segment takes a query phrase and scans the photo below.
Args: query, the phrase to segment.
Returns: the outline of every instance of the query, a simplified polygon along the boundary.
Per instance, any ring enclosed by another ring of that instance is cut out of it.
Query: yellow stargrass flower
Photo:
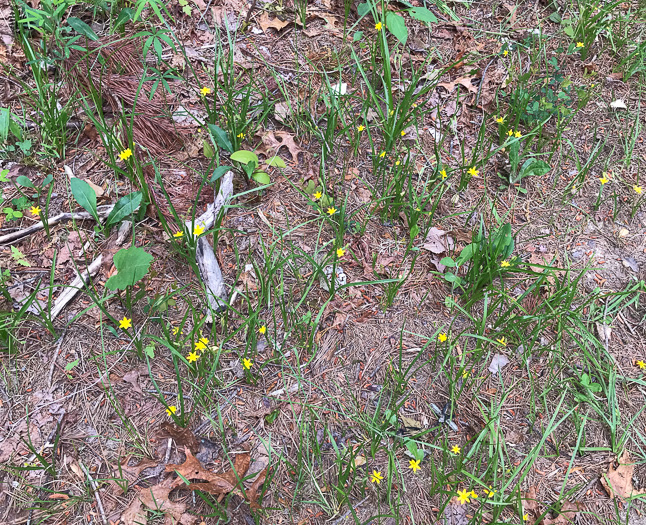
[[[132,326],[132,320],[124,316],[122,320],[119,321],[119,328],[126,330]]]
[[[266,327],[267,326],[263,325],[258,329],[258,332],[262,335],[264,335],[266,332]]]
[[[479,170],[476,170],[475,167],[471,167],[468,171],[467,173],[473,177],[477,177],[479,174]]]
[[[210,94],[211,93],[211,89],[210,88],[205,86],[206,87],[201,88],[200,93],[203,97]]]
[[[438,336],[438,341],[443,342],[444,342],[448,339],[448,335],[445,333],[440,333]]]
[[[463,505],[470,502],[469,498],[470,494],[470,491],[463,490],[459,490],[457,491],[458,499],[459,503]]]
[[[370,477],[370,481],[373,483],[380,484],[380,482],[384,479],[383,476],[380,471],[374,470]]]
[[[375,28],[377,31],[381,31],[383,27],[382,23],[380,22],[379,22],[375,24]]]
[[[192,363],[198,360],[200,356],[199,355],[196,351],[192,351],[194,352],[190,352],[187,356],[187,359],[189,363]]]
[[[177,409],[177,407],[172,405],[166,409],[166,412],[168,416],[171,416],[176,413]]]
[[[31,212],[32,216],[38,216],[41,212],[41,208],[37,206],[32,206],[30,209],[30,214]]]
[[[459,446],[455,445],[451,448],[451,452],[455,455],[458,455],[460,453],[461,449]]]
[[[205,229],[203,225],[199,224],[194,226],[193,235],[195,236],[199,236],[204,233]]]
[[[244,358],[242,363],[244,368],[244,369],[249,370],[252,368],[253,364],[253,363],[250,359],[246,358]]]
[[[119,155],[120,160],[124,160],[123,161],[127,160],[132,156],[132,152],[130,148],[126,148],[126,149],[120,152]]]
[[[420,461],[418,460],[411,459],[409,462],[409,468],[415,473],[416,471],[421,469],[420,465]]]
[[[339,248],[336,250],[337,256],[337,257],[341,258],[342,257],[345,255],[345,250],[343,248]]]

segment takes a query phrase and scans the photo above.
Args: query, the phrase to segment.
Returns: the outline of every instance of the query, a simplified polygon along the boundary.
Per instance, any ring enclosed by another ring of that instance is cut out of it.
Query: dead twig
[[[67,328],[65,328],[59,339],[57,344],[56,349],[52,357],[48,377],[48,385],[51,389],[53,373],[56,361],[61,349],[62,343],[67,331]]]
[[[92,491],[97,503],[103,525],[108,525],[108,524],[102,502],[99,494],[98,487],[96,483],[85,466],[82,461],[79,460],[79,464],[81,468],[88,478]]]

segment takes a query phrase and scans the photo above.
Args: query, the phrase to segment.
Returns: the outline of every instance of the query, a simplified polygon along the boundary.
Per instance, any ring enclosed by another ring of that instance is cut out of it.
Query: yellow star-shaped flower
[[[331,207],[327,209],[327,213],[331,216],[335,214],[338,211],[335,208]]]
[[[358,131],[360,132],[364,131],[365,127],[363,125],[359,125],[357,128]]]
[[[132,325],[132,321],[125,316],[124,317],[123,319],[119,321],[119,327],[124,330],[130,328]]]
[[[322,195],[322,193],[321,191],[317,191],[313,196],[314,200],[316,200],[321,199]]]
[[[381,31],[381,30],[383,26],[381,22],[379,22],[375,24],[375,28],[377,31]]]
[[[183,237],[184,234],[183,231],[179,231],[177,232],[172,236],[175,238],[179,238]]]
[[[500,124],[504,123],[505,118],[503,117],[498,117],[497,119],[496,117],[496,122]]]
[[[609,182],[609,179],[605,176],[600,178],[599,177],[599,182],[600,181],[602,185],[604,185]]]
[[[204,226],[200,224],[196,225],[195,225],[193,232],[193,235],[196,236],[200,236],[205,230]]]
[[[409,462],[409,468],[415,473],[416,471],[421,469],[420,465],[420,461],[418,460],[411,459]]]
[[[576,45],[577,48],[582,48],[584,47],[584,43],[582,42],[577,42]]]
[[[443,342],[445,342],[448,338],[447,334],[445,333],[440,333],[438,336],[438,341]]]
[[[41,208],[37,206],[32,206],[30,209],[30,213],[34,216],[38,216],[41,212]]]
[[[500,338],[495,340],[503,346],[506,347],[507,345],[507,341],[505,337],[503,336]]]
[[[511,265],[509,261],[505,260],[504,259],[501,263],[501,267],[505,268],[506,267],[510,267]]]
[[[402,137],[406,135],[406,131],[404,129],[403,131],[402,129],[401,134]]]
[[[465,490],[459,490],[457,491],[458,499],[459,503],[463,505],[463,504],[468,503],[470,502],[469,498],[470,494],[471,493]]]
[[[192,363],[198,360],[200,356],[199,355],[197,352],[193,351],[187,355],[187,359],[189,363]]]
[[[384,151],[382,152],[381,152],[379,156],[381,157],[379,158],[384,158],[386,154],[386,152]]]
[[[167,415],[170,416],[176,413],[178,407],[170,405],[172,406],[168,406],[168,407],[166,410]]]
[[[642,194],[643,190],[643,188],[642,187],[638,185],[634,185],[633,188],[633,190],[638,194]]]
[[[513,131],[512,130],[508,130],[507,134],[511,137],[513,135]]]
[[[337,257],[343,257],[345,254],[345,250],[342,248],[338,248],[336,251]]]
[[[479,174],[479,170],[476,170],[475,167],[471,167],[468,171],[467,173],[473,177],[477,177]]]
[[[253,362],[249,359],[248,358],[244,358],[242,363],[244,368],[244,369],[249,370],[253,366]]]
[[[119,155],[120,160],[127,160],[132,156],[132,152],[130,148],[126,148],[126,149],[120,152]]]
[[[266,326],[264,325],[262,325],[258,330],[259,333],[263,335],[266,333]]]
[[[636,364],[641,370],[646,369],[646,362],[645,362],[642,360],[638,360],[636,363]]]
[[[243,139],[245,138],[245,134],[241,132],[241,134],[240,132],[237,136],[237,138]]]
[[[445,180],[447,178],[447,174],[445,169],[443,169],[439,172],[442,178],[442,180]]]
[[[373,471],[372,475],[371,473],[370,481],[373,483],[380,484],[380,482],[384,479],[380,471],[374,470]]]
[[[515,139],[516,138],[520,138],[522,137],[522,133],[520,131],[516,131],[514,134]]]
[[[459,446],[455,445],[451,448],[451,452],[455,455],[459,454],[461,450],[461,448]]]
[[[503,52],[503,56],[506,56],[504,57],[508,56],[508,50],[504,50]]]
[[[203,96],[205,96],[211,93],[211,89],[210,88],[205,86],[206,87],[201,88],[200,93]]]

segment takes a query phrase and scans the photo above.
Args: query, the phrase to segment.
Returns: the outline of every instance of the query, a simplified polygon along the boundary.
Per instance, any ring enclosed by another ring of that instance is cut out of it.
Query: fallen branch
[[[218,313],[224,311],[228,304],[228,295],[220,267],[215,256],[215,247],[211,247],[205,237],[200,237],[197,241],[196,260],[201,278],[207,289],[207,297],[209,304],[209,311],[206,322],[212,322],[211,311]],[[205,213],[193,221],[186,221],[186,231],[193,231],[196,225],[200,225],[206,230],[212,228],[221,210],[226,211],[225,205],[229,202],[233,194],[233,172],[229,171],[223,177],[218,194],[214,200],[214,204],[209,204]]]
[[[0,237],[0,245],[7,244],[15,241],[39,231],[44,228],[44,221],[40,221],[27,228],[10,233]],[[78,212],[70,213],[66,212],[47,219],[48,226],[53,226],[65,220],[84,220],[93,219],[93,216],[87,212]],[[107,217],[114,207],[114,205],[97,206],[97,213],[100,218]]]
[[[53,321],[80,290],[89,280],[89,278],[94,276],[100,268],[103,261],[103,254],[101,254],[88,266],[87,270],[76,277],[73,282],[64,289],[56,300],[51,311],[51,320]],[[125,241],[132,225],[130,221],[124,221],[119,228],[115,245],[118,246],[122,245]]]

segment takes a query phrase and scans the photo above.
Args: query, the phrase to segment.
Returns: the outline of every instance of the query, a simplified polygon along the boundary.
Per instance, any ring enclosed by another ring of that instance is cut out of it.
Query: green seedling
[[[271,183],[271,179],[266,171],[259,169],[260,162],[257,155],[251,151],[243,150],[238,150],[231,154],[231,160],[238,162],[248,182],[251,178],[260,184],[266,185]],[[286,166],[285,162],[280,157],[276,156],[265,162],[267,167],[274,167],[285,168]]]

